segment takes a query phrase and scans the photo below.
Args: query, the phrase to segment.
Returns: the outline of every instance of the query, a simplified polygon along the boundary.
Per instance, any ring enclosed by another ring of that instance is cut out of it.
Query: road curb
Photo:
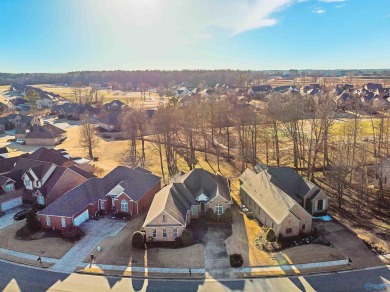
[[[81,267],[80,269],[76,268],[74,271],[75,273],[99,276],[106,276],[122,278],[129,278],[150,279],[162,279],[183,280],[197,280],[204,279],[206,274],[202,274],[198,276],[195,275],[191,277],[188,277],[188,275],[182,275],[178,276],[176,273],[174,276],[170,277],[165,273],[164,276],[150,275],[151,276],[131,275],[121,275],[117,273],[109,272],[103,270],[102,269],[103,273],[94,272],[90,271],[84,271]],[[120,272],[124,272],[122,271],[117,271]],[[157,273],[152,273],[155,274],[159,274]]]

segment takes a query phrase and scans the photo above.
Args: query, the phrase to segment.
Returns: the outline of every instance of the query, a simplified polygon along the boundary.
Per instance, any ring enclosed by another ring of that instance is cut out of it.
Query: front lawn
[[[15,235],[17,231],[21,229],[25,224],[25,220],[16,222],[9,226],[5,228],[0,230],[0,247],[6,249],[29,254],[45,257],[54,258],[58,259],[63,257],[74,245],[73,243],[66,241],[61,238],[51,237],[45,237],[33,240],[22,240],[16,239]]]
[[[133,249],[131,239],[134,231],[140,230],[145,218],[145,214],[142,215],[137,216],[130,220],[127,224],[117,235],[105,239],[97,245],[101,247],[101,252],[99,252],[97,246],[91,253],[96,256],[96,264],[115,265],[141,267],[161,267],[184,268],[200,268],[204,267],[204,245],[198,244],[188,247],[175,249],[165,248],[152,248],[147,250]],[[88,257],[84,260],[85,264],[90,262],[90,257]]]

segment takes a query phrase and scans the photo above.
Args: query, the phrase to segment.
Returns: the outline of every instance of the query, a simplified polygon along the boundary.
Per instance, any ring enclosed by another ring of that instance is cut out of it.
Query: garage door
[[[19,197],[3,203],[2,202],[0,210],[1,208],[3,211],[13,208],[22,204],[22,199],[23,198]]]
[[[88,209],[86,210],[78,216],[74,218],[73,222],[74,224],[74,226],[78,226],[84,222],[85,221],[89,219],[89,214]]]

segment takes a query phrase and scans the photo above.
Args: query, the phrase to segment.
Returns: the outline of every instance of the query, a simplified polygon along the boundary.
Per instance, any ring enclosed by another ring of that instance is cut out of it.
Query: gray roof
[[[212,201],[218,194],[229,202],[231,201],[228,179],[220,175],[213,174],[201,168],[197,168],[184,175],[181,176],[172,183],[161,190],[156,194],[146,218],[143,226],[146,226],[152,222],[156,217],[164,211],[170,215],[182,224],[185,225],[186,213],[191,209],[191,205],[196,205],[199,203],[195,200],[199,195],[204,194]]]
[[[82,184],[67,192],[39,213],[46,215],[49,215],[71,217],[95,202],[100,199],[105,199],[105,184],[103,179],[95,178],[90,178]]]
[[[95,203],[100,199],[107,200],[106,195],[116,186],[120,183],[126,181],[125,185],[129,192],[133,191],[138,196],[142,196],[147,191],[146,188],[148,186],[152,187],[161,179],[153,174],[148,174],[122,166],[118,166],[103,178],[90,178],[85,182],[64,194],[50,205],[40,212],[42,214],[47,215],[71,217],[80,211]],[[150,184],[156,182],[152,185]]]
[[[30,128],[30,132],[26,134],[26,138],[35,138],[46,139],[57,138],[61,135],[67,132],[53,125],[49,124],[48,125],[38,126],[33,126]]]
[[[290,167],[268,167],[268,173],[272,176],[271,181],[274,184],[295,200],[299,202],[315,185],[305,179],[297,173]]]
[[[124,188],[123,192],[129,196],[133,201],[137,201],[142,198],[143,195],[147,192],[154,186],[161,181],[161,178],[155,175],[142,172],[132,169],[128,169],[129,173],[127,179],[126,179],[120,183],[120,186]]]

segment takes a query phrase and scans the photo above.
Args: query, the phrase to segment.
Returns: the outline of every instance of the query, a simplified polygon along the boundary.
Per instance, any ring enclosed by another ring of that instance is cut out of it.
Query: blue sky
[[[390,34],[390,0],[33,0],[0,0],[0,72],[63,72],[84,70],[191,69],[245,69],[257,70],[280,69],[321,69],[390,68],[389,40]]]

